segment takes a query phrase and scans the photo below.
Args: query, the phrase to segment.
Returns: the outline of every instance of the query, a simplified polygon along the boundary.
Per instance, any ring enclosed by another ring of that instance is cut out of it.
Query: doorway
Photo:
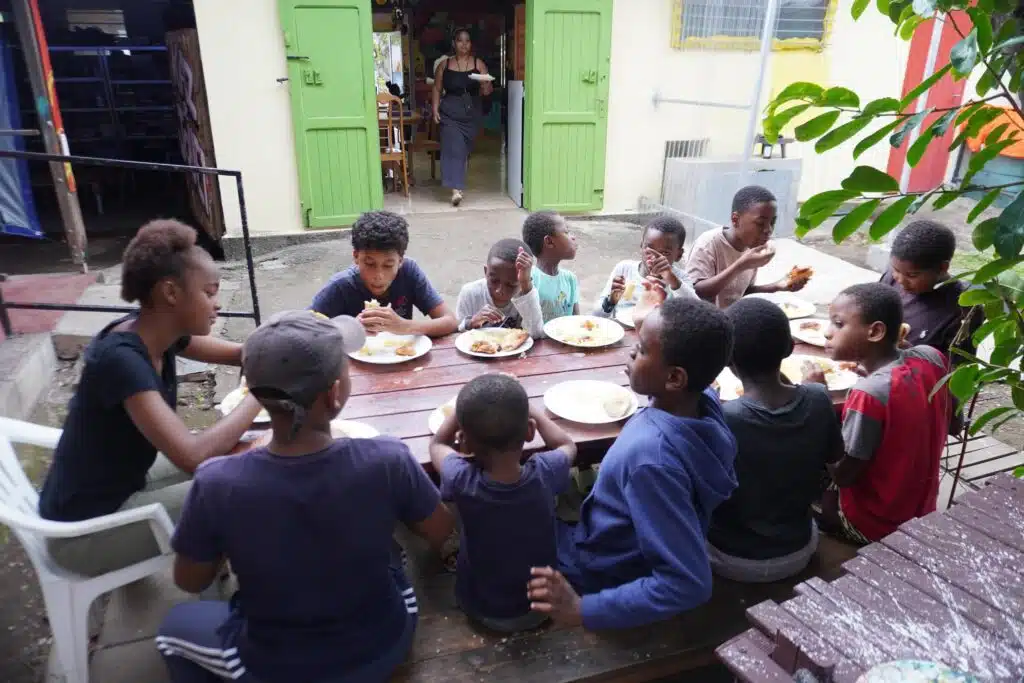
[[[304,223],[308,227],[334,227],[350,224],[365,210],[384,208],[408,214],[517,207],[575,212],[600,210],[602,204],[610,58],[612,0],[318,0],[314,7],[304,0],[279,0],[285,37]],[[469,157],[465,197],[458,209],[452,208],[450,191],[442,188],[437,127],[432,125],[432,94],[435,63],[451,53],[451,35],[460,27],[470,27],[475,57],[483,60],[494,79],[494,94],[483,99],[483,120]],[[378,96],[388,91],[399,96],[403,118],[401,147],[407,154],[406,169],[396,168],[390,133],[394,125],[382,125]],[[404,171],[411,172],[406,196]]]

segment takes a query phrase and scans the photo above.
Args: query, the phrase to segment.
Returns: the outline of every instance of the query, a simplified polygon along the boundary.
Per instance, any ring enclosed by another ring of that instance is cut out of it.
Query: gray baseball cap
[[[347,354],[360,349],[365,343],[366,335],[363,326],[354,317],[342,316],[332,319],[311,310],[294,310],[279,313],[273,316],[248,337],[243,346],[242,369],[251,393],[262,402],[264,398],[285,404],[300,416],[312,404],[318,395],[329,388],[338,378]]]

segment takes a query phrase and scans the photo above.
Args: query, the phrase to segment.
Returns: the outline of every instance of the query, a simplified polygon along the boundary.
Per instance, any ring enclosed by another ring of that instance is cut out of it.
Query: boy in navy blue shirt
[[[351,235],[354,265],[335,275],[315,296],[311,308],[331,318],[343,315],[356,316],[371,335],[382,331],[402,335],[421,334],[432,337],[441,337],[456,331],[458,324],[454,315],[415,261],[404,256],[409,242],[408,223],[402,216],[386,211],[365,212],[353,225]],[[428,318],[421,320],[412,320],[414,307]]]
[[[549,566],[535,566],[527,589],[532,608],[566,625],[581,625],[592,630],[635,627],[668,618],[700,605],[711,596],[712,578],[706,541],[711,512],[737,487],[733,466],[737,443],[725,423],[719,402],[709,387],[728,361],[733,339],[732,327],[725,314],[707,302],[674,298],[649,312],[649,302],[642,300],[633,316],[639,336],[627,369],[633,390],[650,398],[650,406],[629,420],[603,460],[594,486],[582,505],[577,526],[558,525],[559,571]]]
[[[182,590],[199,593],[212,582],[224,560],[229,561],[241,588],[230,602],[186,602],[171,609],[156,639],[173,683],[206,683],[224,678],[265,683],[290,683],[294,681],[386,680],[407,655],[416,622],[416,597],[401,568],[400,552],[391,537],[397,521],[439,546],[452,530],[452,519],[433,484],[403,444],[391,438],[333,440],[330,425],[351,393],[346,354],[361,347],[366,335],[354,319],[327,320],[311,311],[288,311],[275,316],[250,336],[243,349],[243,369],[252,393],[272,416],[272,438],[268,445],[237,456],[210,459],[198,469],[173,539],[175,581]]]
[[[551,564],[556,560],[555,529],[555,496],[566,490],[576,448],[570,437],[540,409],[530,406],[526,392],[516,379],[500,374],[486,374],[471,380],[459,393],[454,414],[447,418],[430,445],[431,462],[440,474],[442,498],[455,503],[460,516],[461,536],[457,566],[456,595],[461,609],[473,620],[492,630],[506,633],[535,628],[548,619],[544,614],[532,611],[523,587],[529,579],[531,566]],[[535,454],[522,464],[523,447],[539,433],[548,451]],[[453,450],[457,435],[462,450],[468,457]]]

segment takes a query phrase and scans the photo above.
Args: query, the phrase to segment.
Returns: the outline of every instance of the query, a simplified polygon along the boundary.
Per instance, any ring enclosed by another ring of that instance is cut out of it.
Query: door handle
[[[309,61],[310,58],[308,56],[294,55],[286,55],[286,59],[289,61]]]

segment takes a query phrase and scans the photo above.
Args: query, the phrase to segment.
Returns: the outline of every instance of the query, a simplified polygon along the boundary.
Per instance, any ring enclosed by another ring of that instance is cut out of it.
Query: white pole
[[[934,73],[944,25],[944,18],[936,17],[933,21],[928,52],[923,72],[921,76],[921,82],[931,77]],[[904,162],[901,171],[900,186],[901,192],[906,192],[908,187],[911,173],[911,168],[904,157]],[[906,138],[905,148],[907,151],[914,142],[920,135],[923,123],[922,121],[914,128]],[[913,112],[921,112],[926,105],[929,92],[925,91],[916,100],[913,104]],[[893,237],[895,232],[890,232],[888,236]]]
[[[768,0],[764,23],[761,36],[759,70],[751,103],[744,147],[741,152],[740,187],[747,185],[750,171],[750,160],[761,117],[760,105],[763,87],[771,54],[778,14],[779,0]]]

